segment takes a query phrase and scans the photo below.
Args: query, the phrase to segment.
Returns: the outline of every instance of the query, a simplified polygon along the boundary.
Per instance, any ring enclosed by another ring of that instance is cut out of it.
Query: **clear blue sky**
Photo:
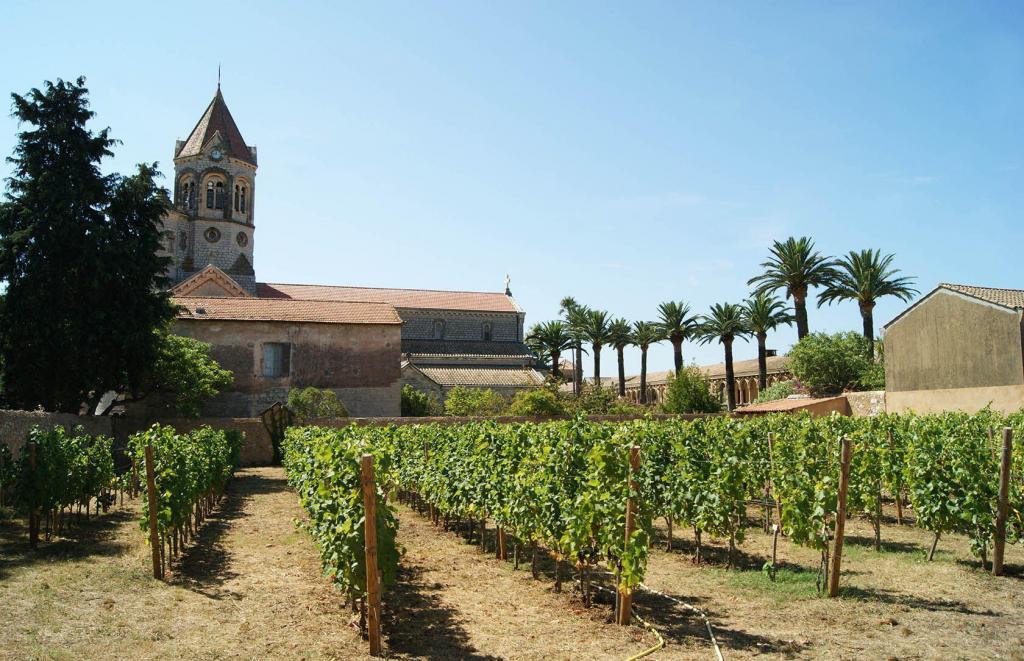
[[[529,323],[554,317],[563,295],[632,319],[653,318],[658,302],[681,297],[702,311],[715,301],[741,301],[772,239],[809,234],[829,254],[870,247],[891,251],[924,293],[940,281],[1023,287],[1024,204],[1024,4],[1014,2],[744,3],[278,3],[40,3],[7,0],[2,11],[0,92],[23,92],[47,79],[87,75],[97,126],[110,126],[122,143],[108,169],[126,172],[138,161],[157,161],[169,172],[175,138],[185,138],[215,90],[217,64],[222,62],[224,95],[247,141],[258,146],[255,268],[265,281],[500,291],[506,271]],[[811,330],[860,329],[855,304],[810,310]],[[721,347],[685,345],[685,357],[702,363],[721,361]],[[10,154],[17,125],[0,116],[0,154]],[[905,307],[898,301],[882,301],[875,314],[879,327]],[[652,350],[650,369],[671,367],[668,345]],[[770,344],[784,350],[795,341],[795,330],[772,336]],[[737,358],[753,357],[753,345],[739,345]],[[633,351],[628,370],[638,370],[638,352]]]

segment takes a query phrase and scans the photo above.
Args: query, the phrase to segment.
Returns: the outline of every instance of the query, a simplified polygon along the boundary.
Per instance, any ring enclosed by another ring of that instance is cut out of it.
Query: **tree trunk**
[[[796,320],[798,333],[798,340],[803,338],[809,333],[807,312],[806,305],[806,288],[792,292]]]
[[[736,395],[735,390],[735,382],[733,362],[732,338],[723,339],[725,355],[725,368],[728,410],[731,412],[735,409],[735,399]]]
[[[598,344],[594,344],[592,345],[594,361],[594,377],[593,377],[595,386],[601,387],[601,366],[600,357],[602,345]]]
[[[674,339],[669,338],[673,347],[674,357],[674,364],[675,374],[677,377],[682,369],[683,364],[682,351],[682,338]]]
[[[757,333],[758,349],[758,387],[759,393],[764,391],[767,387],[767,370],[766,337],[765,333]]]
[[[647,392],[646,388],[647,378],[647,347],[641,347],[641,361],[640,384],[640,397],[639,401],[642,405],[647,403]]]
[[[617,350],[618,374],[618,392],[620,397],[625,397],[625,380],[624,357],[624,347],[618,347]]]
[[[874,342],[873,319],[873,313],[874,303],[860,303],[860,309],[863,325],[863,334],[868,343],[868,356],[873,362],[874,358]]]
[[[575,348],[574,365],[574,392],[578,397],[582,392],[582,346],[578,344]]]
[[[560,357],[560,352],[551,352],[552,363],[551,370],[551,375],[557,379],[561,377],[559,365]]]

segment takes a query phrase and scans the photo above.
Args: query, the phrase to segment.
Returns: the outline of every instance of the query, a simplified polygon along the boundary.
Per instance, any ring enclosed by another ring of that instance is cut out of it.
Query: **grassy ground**
[[[293,523],[302,513],[279,468],[244,469],[236,478],[220,511],[203,528],[201,543],[188,552],[166,584],[148,577],[149,557],[134,507],[116,510],[30,552],[23,527],[16,521],[0,521],[0,621],[5,622],[0,658],[363,658],[366,646],[352,626],[353,617],[321,575],[316,547]],[[766,655],[795,658],[1024,658],[1024,548],[1011,546],[1007,555],[1009,576],[996,579],[978,569],[963,538],[942,539],[934,562],[924,560],[931,536],[910,526],[884,525],[882,552],[872,549],[872,528],[860,519],[848,522],[841,599],[820,599],[815,588],[817,553],[780,541],[778,581],[772,583],[760,569],[770,554],[771,538],[753,526],[741,546],[736,569],[725,569],[725,543],[706,540],[702,566],[692,565],[693,534],[676,529],[674,551],[663,551],[665,527],[651,556],[647,584],[668,596],[642,592],[636,596],[637,611],[663,634],[669,645],[652,658],[714,658],[704,621],[680,602],[705,610],[726,658]],[[610,605],[602,594],[593,609],[583,609],[567,574],[564,594],[553,593],[553,564],[545,558],[540,581],[532,580],[526,561],[519,572],[402,506],[400,540],[406,549],[398,585],[385,593],[385,645],[388,658],[465,659],[624,659],[650,646],[656,639],[638,627],[622,628],[609,624]]]

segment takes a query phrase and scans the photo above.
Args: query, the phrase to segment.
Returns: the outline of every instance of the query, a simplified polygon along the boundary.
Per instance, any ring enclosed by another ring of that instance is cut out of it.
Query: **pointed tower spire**
[[[215,95],[187,139],[183,142],[181,147],[175,155],[175,159],[201,154],[211,140],[219,138],[227,155],[256,166],[255,150],[247,146],[228,108],[221,92],[219,81]]]

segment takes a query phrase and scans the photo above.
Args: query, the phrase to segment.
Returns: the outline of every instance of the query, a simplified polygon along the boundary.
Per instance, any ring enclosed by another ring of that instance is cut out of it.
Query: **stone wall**
[[[89,435],[115,436],[114,419],[110,417],[82,416],[65,413],[35,412],[12,410],[0,410],[0,443],[6,444],[11,450],[14,457],[18,456],[30,430],[35,426],[50,428],[59,425],[69,430],[81,425]]]
[[[850,410],[850,414],[855,417],[868,417],[878,415],[886,411],[886,391],[866,391],[864,392],[850,392],[845,394]]]
[[[166,418],[158,420],[160,424],[171,426],[180,433],[186,433],[206,425],[218,430],[236,430],[245,433],[245,441],[241,453],[241,465],[246,466],[259,466],[271,464],[273,454],[270,436],[260,418]],[[120,440],[126,440],[129,435],[147,429],[154,421],[143,418],[114,418],[114,436]]]
[[[443,339],[451,340],[480,341],[484,339],[484,323],[490,324],[492,341],[517,342],[523,340],[521,315],[513,313],[457,311],[408,308],[399,308],[398,312],[403,321],[402,338],[407,339],[438,339],[434,332],[435,320],[443,321]]]
[[[277,401],[285,402],[290,388],[310,386],[333,390],[353,416],[396,415],[400,414],[400,325],[380,324],[335,324],[280,322],[195,320],[179,319],[175,326],[175,332],[213,344],[212,356],[223,367],[234,372],[235,381],[232,387],[206,404],[203,415],[222,417],[253,417]],[[263,345],[270,342],[290,344],[289,374],[279,377],[263,377]]]

